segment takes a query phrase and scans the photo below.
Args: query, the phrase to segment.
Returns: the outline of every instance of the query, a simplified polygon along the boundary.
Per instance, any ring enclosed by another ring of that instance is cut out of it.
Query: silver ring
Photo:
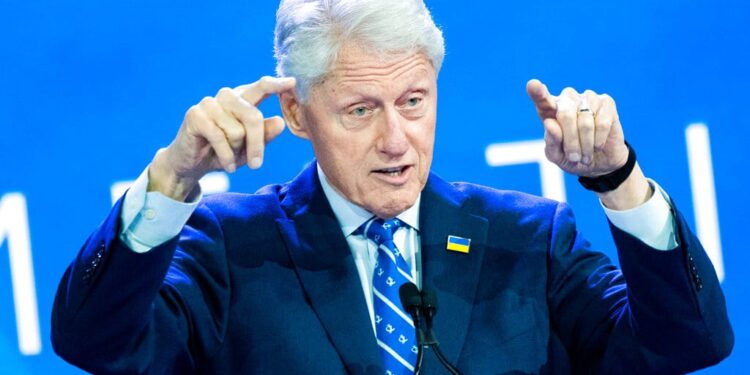
[[[579,111],[579,112],[583,113],[581,112],[590,112],[590,109],[588,108],[580,108]]]

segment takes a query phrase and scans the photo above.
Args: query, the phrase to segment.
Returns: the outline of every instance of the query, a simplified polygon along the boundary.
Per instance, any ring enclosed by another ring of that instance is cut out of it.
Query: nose
[[[405,126],[408,125],[395,108],[389,108],[384,111],[385,117],[381,133],[378,147],[379,151],[390,158],[393,158],[403,156],[409,150],[409,144]]]

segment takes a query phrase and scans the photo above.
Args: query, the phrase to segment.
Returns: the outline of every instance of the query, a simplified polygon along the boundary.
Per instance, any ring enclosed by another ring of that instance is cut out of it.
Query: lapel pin
[[[471,239],[467,238],[460,237],[452,235],[449,235],[448,237],[446,249],[452,251],[464,253],[469,253]]]

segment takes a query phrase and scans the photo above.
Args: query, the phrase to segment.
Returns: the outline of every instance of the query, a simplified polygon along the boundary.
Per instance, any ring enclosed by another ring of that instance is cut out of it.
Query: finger
[[[279,93],[286,91],[291,90],[295,87],[296,81],[293,77],[282,77],[282,78],[266,76],[253,83],[246,85],[238,86],[235,90],[241,97],[249,103],[255,106],[272,94]]]
[[[259,169],[263,162],[265,143],[265,130],[263,114],[255,107],[250,106],[244,109],[242,123],[245,128],[245,139],[246,155],[248,166],[252,169]]]
[[[196,120],[195,125],[198,135],[204,138],[211,146],[222,168],[231,173],[236,170],[235,155],[230,146],[223,131],[217,126],[208,115],[200,106],[197,105],[192,107],[189,111]]]
[[[571,88],[566,88],[561,94],[558,100],[556,118],[562,130],[563,136],[563,147],[567,160],[573,163],[578,163],[581,159],[581,150],[578,133],[577,116],[579,96],[575,90]]]
[[[245,132],[244,128],[234,115],[228,113],[223,106],[219,103],[217,99],[211,98],[206,98],[199,103],[203,109],[219,128],[224,132],[227,139],[235,154],[242,149],[245,141]]]
[[[264,160],[265,146],[283,132],[285,125],[283,118],[276,116],[262,120],[264,121],[260,129],[263,133],[263,138],[253,136],[252,142],[248,137],[247,144],[247,148],[246,157],[248,161],[248,166],[252,169],[257,169],[261,167]]]
[[[561,142],[555,142],[553,138],[554,136],[549,132],[545,131],[544,137],[545,143],[545,154],[548,160],[558,165],[565,161],[565,156],[563,148]]]
[[[595,121],[592,106],[596,105],[596,94],[590,90],[586,90],[581,96],[577,115],[579,140],[581,148],[581,163],[589,166],[593,158],[595,130]]]
[[[544,135],[545,147],[545,153],[548,159],[549,160],[554,163],[561,163],[565,158],[563,147],[563,134],[560,126],[556,119],[550,118],[543,120],[545,131]]]
[[[249,103],[239,95],[238,90],[226,90],[222,89],[217,95],[218,99],[223,106],[228,109],[239,122],[244,131],[242,142],[245,148],[244,157],[251,169],[256,169],[260,167],[263,161],[265,140],[264,119],[263,114],[253,105]]]
[[[562,129],[560,125],[557,120],[552,118],[547,119],[543,120],[544,130],[545,128],[545,133],[548,138],[547,143],[551,143],[552,146],[562,147],[563,139],[563,134]]]
[[[534,103],[534,104],[541,119],[554,118],[557,109],[557,105],[554,97],[549,92],[546,86],[540,81],[536,79],[533,79],[527,82],[526,89],[528,95]]]
[[[600,150],[604,148],[613,127],[616,116],[616,109],[614,100],[608,94],[600,95],[599,106],[596,110],[595,127],[596,125],[594,144],[595,149]]]
[[[274,140],[277,136],[281,134],[285,128],[285,123],[282,117],[278,116],[274,116],[264,120],[264,134],[265,144],[267,144]]]

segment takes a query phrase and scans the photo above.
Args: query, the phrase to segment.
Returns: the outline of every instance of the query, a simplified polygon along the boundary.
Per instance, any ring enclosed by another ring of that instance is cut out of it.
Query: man
[[[660,189],[646,179],[624,137],[614,101],[605,95],[568,89],[553,97],[542,83],[533,79],[526,87],[544,125],[547,157],[597,193],[609,217],[623,268],[622,273],[578,235],[571,212],[562,204],[540,198],[468,184],[451,184],[430,173],[437,108],[437,76],[444,56],[443,39],[421,0],[336,1],[286,0],[279,7],[275,42],[279,76],[232,89],[226,88],[189,109],[173,143],[161,151],[88,241],[64,276],[54,305],[52,337],[55,350],[68,361],[94,373],[213,373],[354,374],[412,373],[415,365],[414,325],[392,292],[406,281],[435,290],[441,306],[433,324],[447,358],[466,374],[531,373],[681,373],[717,363],[731,352],[733,338],[718,281],[700,244]],[[209,171],[221,169],[231,173],[246,164],[254,170],[262,166],[264,146],[284,130],[284,121],[278,117],[265,118],[256,106],[274,93],[278,96],[289,131],[312,142],[316,159],[289,183],[265,187],[254,194],[222,194],[202,199],[198,180]],[[428,354],[423,367],[425,373],[440,373],[440,365]]]

